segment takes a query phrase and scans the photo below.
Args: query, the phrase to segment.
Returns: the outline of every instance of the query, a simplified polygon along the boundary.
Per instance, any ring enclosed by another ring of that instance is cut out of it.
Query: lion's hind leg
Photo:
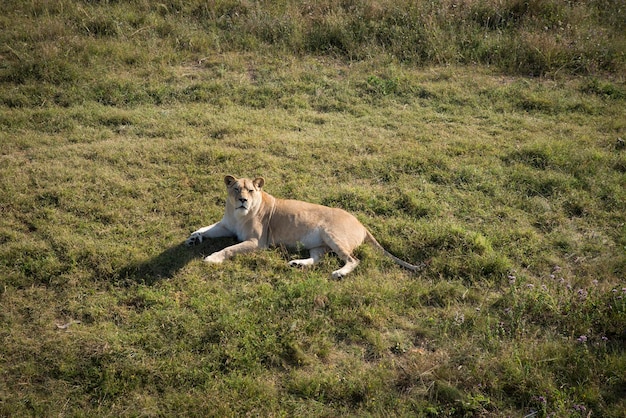
[[[329,248],[325,246],[320,246],[322,247],[317,247],[310,249],[310,258],[306,259],[299,259],[293,260],[289,262],[289,266],[294,267],[302,267],[311,266],[318,263],[327,251],[328,252]]]
[[[332,272],[332,277],[335,279],[341,279],[354,270],[359,264],[359,260],[354,257],[350,256],[345,260],[344,266],[339,269]]]
[[[339,269],[332,272],[332,277],[335,279],[341,279],[355,269],[359,265],[359,260],[352,255],[353,248],[359,245],[358,239],[353,242],[341,238],[331,233],[324,233],[323,236],[324,241],[337,256],[345,262],[344,266]]]

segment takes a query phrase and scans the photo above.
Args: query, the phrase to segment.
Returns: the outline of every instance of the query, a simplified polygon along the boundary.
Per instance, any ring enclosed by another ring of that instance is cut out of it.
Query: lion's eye
[[[253,193],[254,191],[254,189],[249,189],[249,191],[248,189],[249,193]]]

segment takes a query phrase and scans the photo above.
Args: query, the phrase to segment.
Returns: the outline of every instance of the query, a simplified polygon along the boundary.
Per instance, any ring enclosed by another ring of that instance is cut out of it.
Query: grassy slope
[[[231,51],[209,52],[216,40],[182,17],[172,19],[177,1],[145,13],[146,3],[130,7],[68,2],[36,3],[3,18],[1,107],[0,218],[0,415],[157,415],[161,414],[362,415],[542,415],[621,416],[625,407],[626,239],[626,152],[617,142],[624,134],[626,92],[622,81],[614,77],[531,79],[498,75],[482,67],[413,68],[390,57],[353,61],[286,51],[266,52],[248,37],[245,45],[260,49],[243,53],[232,39]],[[357,251],[362,265],[343,282],[327,280],[339,261],[331,256],[315,269],[300,271],[285,267],[292,254],[281,249],[240,257],[219,267],[203,265],[201,256],[230,243],[223,239],[188,250],[180,245],[189,232],[220,217],[224,200],[222,175],[265,175],[269,193],[346,208],[356,214],[392,252],[409,261],[429,260],[429,267],[419,275],[410,275],[365,246]],[[43,28],[37,35],[25,31],[34,21]]]

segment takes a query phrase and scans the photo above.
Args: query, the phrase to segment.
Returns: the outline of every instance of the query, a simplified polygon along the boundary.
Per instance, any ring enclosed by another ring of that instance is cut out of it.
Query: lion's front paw
[[[223,262],[224,261],[224,257],[218,252],[216,252],[204,258],[203,261],[209,263],[214,263],[218,264]]]
[[[190,246],[201,243],[203,239],[201,234],[197,232],[193,232],[185,242],[185,245]]]

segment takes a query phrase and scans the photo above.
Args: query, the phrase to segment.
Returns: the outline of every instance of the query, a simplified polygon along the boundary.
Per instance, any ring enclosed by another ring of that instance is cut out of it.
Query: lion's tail
[[[377,249],[390,258],[399,265],[412,271],[420,271],[424,267],[423,263],[419,265],[414,265],[402,260],[389,252],[381,245],[369,231],[366,231],[366,238],[365,240],[371,244]]]

